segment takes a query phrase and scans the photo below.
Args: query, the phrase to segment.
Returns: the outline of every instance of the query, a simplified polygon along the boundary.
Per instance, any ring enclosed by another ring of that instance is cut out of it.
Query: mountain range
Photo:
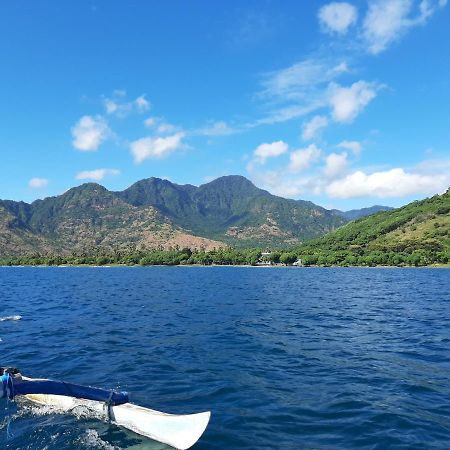
[[[179,185],[163,179],[150,178],[139,181],[123,191],[113,192],[96,183],[87,183],[69,190],[61,195],[34,201],[32,204],[0,199],[0,255],[19,255],[39,253],[61,253],[110,251],[116,249],[134,249],[179,247],[202,248],[208,249],[229,245],[238,247],[267,246],[291,247],[333,231],[352,219],[385,208],[378,206],[372,208],[347,212],[328,210],[308,201],[284,199],[258,188],[243,176],[225,176],[198,187],[191,185]]]

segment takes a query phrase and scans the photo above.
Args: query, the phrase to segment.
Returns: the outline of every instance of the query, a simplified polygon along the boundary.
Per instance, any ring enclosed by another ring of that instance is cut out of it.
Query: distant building
[[[269,251],[264,251],[266,252],[262,252],[258,262],[257,265],[265,266],[272,265],[273,263],[270,258],[270,257],[272,253]]]

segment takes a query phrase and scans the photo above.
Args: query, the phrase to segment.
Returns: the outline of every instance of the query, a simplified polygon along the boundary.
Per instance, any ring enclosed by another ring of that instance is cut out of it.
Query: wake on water
[[[0,317],[0,322],[7,321],[17,321],[22,319],[22,316],[20,315],[12,315],[14,316],[10,316]]]
[[[14,316],[10,316],[0,317],[0,322],[7,321],[18,321],[22,319],[22,316],[20,315],[12,315]],[[1,338],[0,337],[0,342],[4,341]]]

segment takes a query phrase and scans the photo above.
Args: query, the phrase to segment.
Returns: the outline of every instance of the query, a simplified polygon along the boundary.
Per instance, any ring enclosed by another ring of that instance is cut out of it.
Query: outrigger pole
[[[166,413],[139,406],[128,402],[128,394],[124,392],[119,392],[46,379],[34,379],[22,376],[17,368],[0,368],[0,398],[14,399],[18,395],[24,396],[25,399],[38,404],[51,406],[56,408],[55,412],[71,413],[75,408],[82,406],[98,414],[104,414],[106,404],[108,420],[119,426],[126,428],[138,434],[169,445],[180,450],[186,450],[195,444],[204,432],[209,422],[211,412],[206,412],[183,415]]]

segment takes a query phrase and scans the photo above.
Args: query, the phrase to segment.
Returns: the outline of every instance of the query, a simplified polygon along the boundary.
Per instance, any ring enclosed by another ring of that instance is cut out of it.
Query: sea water
[[[288,268],[206,267],[18,268],[0,268],[0,365],[18,366],[26,376],[49,378],[129,391],[133,403],[174,414],[212,410],[211,423],[195,449],[363,449],[450,448],[450,269]],[[50,409],[19,402],[7,405],[4,400],[0,401],[0,447],[10,449],[164,449],[168,448],[80,412],[61,416]],[[9,437],[6,429],[10,417]]]

